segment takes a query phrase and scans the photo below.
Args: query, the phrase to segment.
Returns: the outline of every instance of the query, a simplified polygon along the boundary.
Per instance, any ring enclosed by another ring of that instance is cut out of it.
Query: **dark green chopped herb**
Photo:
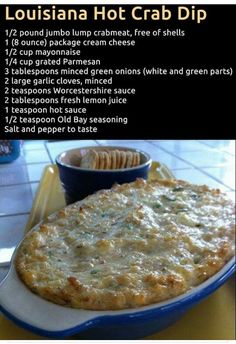
[[[157,209],[161,207],[161,204],[157,202],[158,203],[153,204],[153,208],[157,208]]]
[[[171,190],[174,192],[179,192],[184,190],[184,188],[179,186],[180,187],[176,187]]]
[[[198,228],[202,226],[202,224],[201,223],[197,223],[195,226],[195,227],[199,227]]]
[[[163,198],[168,201],[175,201],[176,199],[176,197],[171,195],[162,195]]]
[[[79,244],[75,247],[78,248],[83,248],[83,244]]]
[[[115,282],[114,280],[110,282],[109,285],[111,287],[116,288],[118,286],[116,280]]]
[[[96,274],[100,271],[98,269],[94,269],[89,272],[92,274]]]
[[[134,227],[130,224],[127,224],[126,227],[128,230],[132,230],[133,228]]]
[[[194,256],[193,262],[194,260],[194,264],[198,264],[200,262],[201,258],[202,257],[197,256],[195,258]]]

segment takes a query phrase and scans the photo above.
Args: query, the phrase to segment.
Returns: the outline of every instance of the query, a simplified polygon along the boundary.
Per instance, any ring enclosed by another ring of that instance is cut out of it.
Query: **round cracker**
[[[119,153],[121,153],[119,150],[115,150],[116,158],[116,165],[115,169],[119,169],[121,164],[121,154]]]
[[[126,167],[129,168],[132,166],[133,156],[133,152],[129,151],[127,151],[126,154]]]
[[[140,165],[140,154],[138,151],[136,154],[136,166]]]
[[[132,158],[131,167],[134,167],[135,165],[136,158],[135,157],[135,152],[132,152]]]
[[[94,150],[95,160],[95,165],[94,169],[98,169],[99,163],[99,158],[98,154],[96,150]]]
[[[105,163],[105,159],[104,152],[103,151],[99,151],[98,156],[99,154],[99,169],[104,169]]]
[[[100,169],[100,153],[98,150],[97,155],[97,162],[96,169]]]
[[[138,165],[138,157],[139,153],[137,152],[134,153],[133,165],[134,167]]]
[[[97,155],[96,151],[91,149],[83,156],[80,163],[80,167],[85,168],[91,169],[95,169],[96,167]]]
[[[121,157],[120,169],[121,168],[125,168],[126,164],[126,152],[124,151],[120,151]]]
[[[108,152],[108,156],[109,160],[108,169],[112,169],[112,158],[109,150]]]
[[[110,169],[110,157],[108,153],[106,152],[108,151],[104,151],[103,153],[104,157],[104,167],[105,171],[106,169]]]
[[[115,150],[111,150],[113,151],[110,151],[111,163],[111,169],[116,169],[117,167],[117,155]]]

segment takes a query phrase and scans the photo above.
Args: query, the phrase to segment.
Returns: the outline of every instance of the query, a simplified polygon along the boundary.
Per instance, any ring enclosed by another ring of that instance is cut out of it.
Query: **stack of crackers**
[[[140,165],[140,152],[128,151],[129,150],[124,151],[116,149],[114,150],[107,150],[109,149],[100,150],[90,149],[82,158],[80,163],[80,167],[90,169],[98,169],[102,170],[113,169],[118,169],[134,167]]]

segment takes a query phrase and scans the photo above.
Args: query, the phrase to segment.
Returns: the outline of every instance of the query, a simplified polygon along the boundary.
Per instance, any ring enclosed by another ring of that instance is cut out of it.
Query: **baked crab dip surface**
[[[134,182],[115,186],[109,190],[102,190],[86,198],[82,201],[73,204],[54,214],[28,234],[20,246],[16,258],[16,268],[23,282],[35,293],[52,302],[70,307],[97,310],[113,310],[137,307],[154,303],[174,297],[196,286],[217,272],[234,254],[235,209],[233,202],[218,190],[181,181],[159,181],[149,182],[139,179]]]

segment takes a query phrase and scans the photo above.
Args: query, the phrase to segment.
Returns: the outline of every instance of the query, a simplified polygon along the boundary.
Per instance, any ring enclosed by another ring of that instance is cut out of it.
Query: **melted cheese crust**
[[[147,182],[140,179],[132,183],[118,185],[109,190],[101,191],[65,208],[52,216],[26,236],[19,249],[16,260],[17,271],[24,282],[32,291],[53,302],[75,308],[103,310],[131,308],[150,304],[174,297],[194,287],[218,271],[234,254],[235,207],[219,190],[211,190],[206,186],[197,186],[181,181],[163,181]]]

